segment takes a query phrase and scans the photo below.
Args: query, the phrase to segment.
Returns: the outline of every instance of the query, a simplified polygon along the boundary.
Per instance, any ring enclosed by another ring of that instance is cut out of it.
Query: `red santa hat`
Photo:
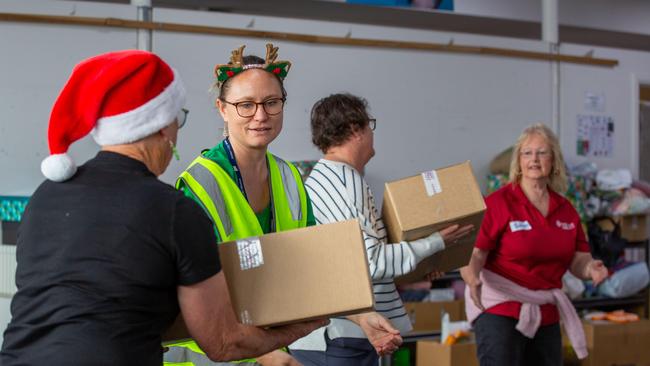
[[[51,155],[44,159],[41,165],[42,173],[50,180],[59,182],[67,180],[76,173],[76,165],[67,153],[69,145],[90,133],[99,145],[113,145],[130,143],[151,135],[172,123],[185,103],[185,89],[177,73],[158,56],[150,52],[134,50],[126,50],[99,55],[83,61],[76,66],[54,105],[50,117],[48,132],[48,142]]]

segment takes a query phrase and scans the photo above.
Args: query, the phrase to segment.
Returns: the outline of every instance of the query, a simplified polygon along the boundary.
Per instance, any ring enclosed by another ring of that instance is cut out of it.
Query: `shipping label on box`
[[[384,190],[383,219],[387,228],[389,243],[396,243],[404,240],[409,241],[421,238],[454,224],[464,226],[470,224],[474,226],[474,231],[457,242],[446,243],[446,248],[421,262],[415,271],[399,279],[398,282],[408,282],[420,280],[434,269],[444,272],[456,269],[468,263],[486,206],[469,161],[463,163],[423,173],[419,175],[387,183]]]
[[[374,306],[374,299],[363,237],[357,219],[276,233],[219,244],[221,260],[234,310],[241,323],[259,326],[273,326],[313,319],[330,317],[372,310]]]

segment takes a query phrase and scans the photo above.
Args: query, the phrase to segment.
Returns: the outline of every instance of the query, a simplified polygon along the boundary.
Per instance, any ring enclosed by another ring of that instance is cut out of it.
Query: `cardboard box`
[[[460,321],[465,319],[464,300],[454,300],[456,301],[432,302],[408,302],[404,303],[406,311],[413,327],[413,332],[430,331],[440,331],[441,327],[441,318],[443,310],[450,315],[450,321]]]
[[[586,359],[578,361],[566,336],[563,331],[563,341],[565,352],[565,360],[584,366],[618,366],[622,365],[637,366],[650,366],[650,320],[642,319],[637,322],[619,324],[605,321],[584,321],[583,323],[589,355]]]
[[[319,318],[326,318],[372,310],[374,306],[374,300],[365,247],[358,220],[349,220],[341,222],[276,233],[220,244],[219,249],[222,264],[235,314],[241,323],[259,326],[273,326]]]
[[[467,265],[486,208],[484,200],[472,170],[470,161],[424,173],[419,175],[387,183],[384,190],[383,219],[387,227],[389,243],[419,239],[450,225],[455,224],[465,225],[470,224],[474,225],[474,232],[455,243],[447,243],[446,249],[422,261],[414,272],[401,278],[398,282],[418,281],[434,269],[445,272]]]
[[[639,242],[648,239],[648,225],[647,214],[638,214],[634,215],[626,215],[614,217],[614,220],[620,225],[621,233],[621,237],[631,242]],[[613,224],[608,219],[602,219],[597,222],[602,230],[611,231],[615,230]]]
[[[436,341],[418,341],[416,348],[416,366],[479,366],[476,354],[476,346],[475,342],[459,343],[452,345],[444,345]]]
[[[648,231],[647,214],[638,214],[636,215],[625,215],[620,217],[619,222],[621,229],[621,236],[625,239],[631,242],[635,242],[642,241],[648,239]]]

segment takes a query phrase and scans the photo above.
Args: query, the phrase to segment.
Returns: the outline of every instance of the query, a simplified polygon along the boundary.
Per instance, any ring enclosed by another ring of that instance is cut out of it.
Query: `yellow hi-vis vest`
[[[180,188],[181,182],[185,184],[198,199],[215,226],[222,242],[231,241],[264,234],[255,214],[239,188],[227,172],[215,162],[201,155],[193,161],[187,169],[177,179],[176,188]],[[276,232],[306,227],[307,223],[307,200],[304,186],[298,170],[291,164],[267,152],[267,157],[271,186],[271,196]],[[170,351],[166,351],[164,365],[183,366],[205,366],[214,365],[193,340],[168,345]],[[256,359],[246,359],[230,363],[254,363]]]

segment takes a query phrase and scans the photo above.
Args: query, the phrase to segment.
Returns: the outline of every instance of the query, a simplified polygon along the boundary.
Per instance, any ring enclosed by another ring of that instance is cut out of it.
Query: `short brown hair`
[[[332,147],[342,145],[355,132],[365,128],[369,122],[369,116],[367,112],[367,100],[350,94],[333,94],[316,102],[312,108],[311,115],[312,142],[316,146],[324,153]]]

